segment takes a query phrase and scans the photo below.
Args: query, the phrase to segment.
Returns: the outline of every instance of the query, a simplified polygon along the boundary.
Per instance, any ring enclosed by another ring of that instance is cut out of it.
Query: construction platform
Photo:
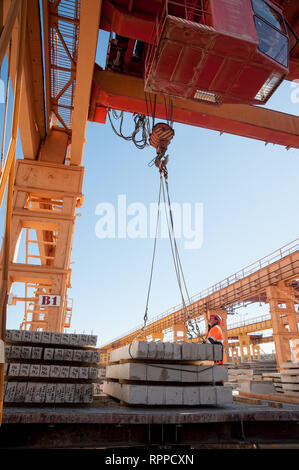
[[[219,407],[202,407],[190,408],[173,407],[169,408],[157,407],[131,407],[123,406],[115,400],[105,397],[87,408],[64,407],[8,407],[4,409],[3,423],[0,429],[0,448],[5,449],[60,449],[83,448],[87,449],[104,448],[148,448],[177,447],[198,449],[203,448],[257,448],[269,445],[299,445],[299,404],[281,403],[277,408],[267,400],[261,400],[258,405],[234,401],[232,405]]]

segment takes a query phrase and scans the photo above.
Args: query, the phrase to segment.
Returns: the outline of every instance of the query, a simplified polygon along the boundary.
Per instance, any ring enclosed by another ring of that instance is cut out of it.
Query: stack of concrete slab
[[[183,343],[169,343],[140,341],[110,352],[110,364],[106,368],[106,378],[104,382],[103,392],[129,405],[197,406],[202,405],[224,405],[232,403],[232,388],[221,385],[227,378],[227,369],[220,365],[214,365],[222,358],[222,351],[219,345]]]
[[[291,362],[287,362],[280,365],[280,372],[281,384],[284,395],[285,394],[297,397],[299,397],[299,363]]]
[[[7,330],[6,335],[5,358],[5,389],[4,400],[5,404],[24,403],[22,404],[43,403],[48,405],[67,403],[77,404],[92,403],[94,384],[100,380],[99,368],[100,354],[96,347],[97,337],[93,335],[79,335],[59,333],[12,330]]]
[[[264,394],[275,393],[276,390],[272,375],[278,372],[277,371],[276,362],[272,361],[257,361],[253,362],[236,364],[226,364],[228,368],[228,382],[225,384],[232,386],[236,390],[249,393],[257,393]]]

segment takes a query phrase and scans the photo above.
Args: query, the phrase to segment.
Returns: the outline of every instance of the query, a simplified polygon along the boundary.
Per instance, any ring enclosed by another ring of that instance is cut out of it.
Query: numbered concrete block
[[[75,388],[75,384],[66,384],[65,389],[65,402],[68,403],[72,403],[74,402]]]
[[[40,365],[40,375],[38,376],[45,378],[51,377],[50,376],[50,370],[51,366],[47,365]]]
[[[46,384],[46,395],[45,402],[48,403],[55,403],[56,389],[56,384],[54,384],[48,383],[50,384]]]
[[[61,344],[64,345],[69,345],[70,343],[70,335],[68,334],[62,333],[61,336]]]
[[[34,401],[34,396],[36,385],[36,384],[32,382],[28,382],[27,385],[25,397],[25,403],[33,403]]]
[[[21,347],[21,353],[20,355],[22,359],[29,359],[31,358],[32,348],[33,347],[28,346],[25,346]]]
[[[33,331],[32,334],[32,342],[35,343],[41,343],[42,341],[42,332],[37,331]]]
[[[15,398],[16,391],[17,387],[17,382],[7,382],[5,390],[4,401],[8,403],[10,403],[14,402]]]
[[[55,352],[54,348],[45,348],[44,351],[44,360],[49,361],[53,360],[54,358],[54,350]]]
[[[22,364],[20,365],[20,369],[19,376],[22,377],[28,377],[30,372],[30,364]]]
[[[73,379],[78,379],[79,377],[79,369],[81,368],[77,367],[70,367],[70,370],[69,377]]]
[[[21,357],[21,347],[19,346],[12,346],[10,352],[10,358],[16,359],[20,359]]]
[[[67,378],[69,377],[70,367],[68,366],[61,366],[60,371],[60,378]]]
[[[31,364],[29,374],[30,377],[39,377],[40,375],[40,365],[35,364]]]
[[[96,335],[89,335],[88,338],[88,346],[96,346],[97,344],[97,339],[98,339]]]
[[[19,376],[20,368],[20,364],[18,363],[12,363],[9,365],[8,376]]]
[[[64,351],[64,355],[63,357],[64,361],[72,361],[73,359],[73,350],[69,349],[65,349]]]
[[[42,332],[41,339],[42,343],[46,344],[50,344],[51,343],[52,333],[50,332]]]
[[[77,362],[81,362],[82,360],[82,351],[80,350],[74,350],[73,353],[73,361]]]
[[[42,359],[43,349],[42,347],[32,347],[31,356],[31,358],[36,360],[40,360]]]
[[[59,378],[60,376],[60,370],[61,370],[60,366],[56,365],[51,365],[50,368],[50,377],[55,378]]]
[[[64,360],[64,349],[59,348],[55,348],[54,353],[54,360],[56,361],[60,361]]]
[[[27,386],[27,382],[18,382],[16,386],[16,390],[14,400],[14,402],[22,403],[26,402],[25,401]]]
[[[57,384],[56,387],[55,399],[55,403],[64,403],[65,401],[65,384]]]
[[[52,332],[51,335],[51,344],[61,344],[61,335],[60,333],[56,333]]]
[[[31,342],[32,340],[32,331],[22,330],[21,337],[21,341],[24,342]]]
[[[33,402],[36,403],[44,403],[46,399],[46,396],[47,384],[41,383],[37,383],[35,387],[34,395],[33,398]]]

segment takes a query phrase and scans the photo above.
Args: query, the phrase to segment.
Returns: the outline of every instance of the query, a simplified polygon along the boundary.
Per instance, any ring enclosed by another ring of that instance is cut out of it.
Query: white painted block
[[[200,405],[216,405],[217,403],[217,398],[216,391],[217,387],[211,386],[200,386],[199,389],[199,401]]]
[[[217,405],[229,405],[233,403],[232,388],[227,386],[222,386],[224,387],[218,386],[220,387],[216,387]]]
[[[45,402],[48,403],[55,403],[56,388],[56,384],[53,384],[49,383],[51,384],[46,384],[46,397]]]
[[[166,387],[165,390],[165,405],[182,405],[183,403],[183,395],[184,387],[178,387],[172,386],[174,387]]]
[[[197,386],[186,386],[188,387],[183,387],[183,405],[194,406],[195,406],[199,405],[199,387]]]

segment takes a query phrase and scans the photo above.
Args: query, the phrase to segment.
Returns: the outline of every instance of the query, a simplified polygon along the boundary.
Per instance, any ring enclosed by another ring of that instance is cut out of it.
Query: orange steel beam
[[[299,244],[297,239],[294,242],[262,259],[223,281],[219,283],[195,297],[191,298],[192,303],[189,312],[190,318],[197,318],[206,314],[207,311],[222,308],[242,302],[264,300],[266,289],[272,285],[276,285],[280,282],[289,282],[299,277]],[[144,331],[144,336],[165,330],[176,324],[186,321],[186,315],[184,310],[181,306],[177,306],[165,313],[151,320]],[[132,342],[139,332],[141,328],[135,328],[134,330],[104,346],[103,349],[113,349]],[[277,261],[272,262],[278,255],[282,255]]]
[[[255,106],[243,105],[229,105],[215,106],[199,103],[194,100],[187,100],[174,98],[173,105],[173,117],[174,121],[182,123],[246,137],[264,141],[270,143],[282,145],[288,148],[299,148],[299,117]],[[94,79],[91,104],[89,116],[89,121],[105,122],[105,114],[108,108],[147,115],[148,111],[145,99],[143,79],[135,77],[101,70],[97,65],[94,72]],[[157,95],[156,117],[166,119],[164,95]]]

